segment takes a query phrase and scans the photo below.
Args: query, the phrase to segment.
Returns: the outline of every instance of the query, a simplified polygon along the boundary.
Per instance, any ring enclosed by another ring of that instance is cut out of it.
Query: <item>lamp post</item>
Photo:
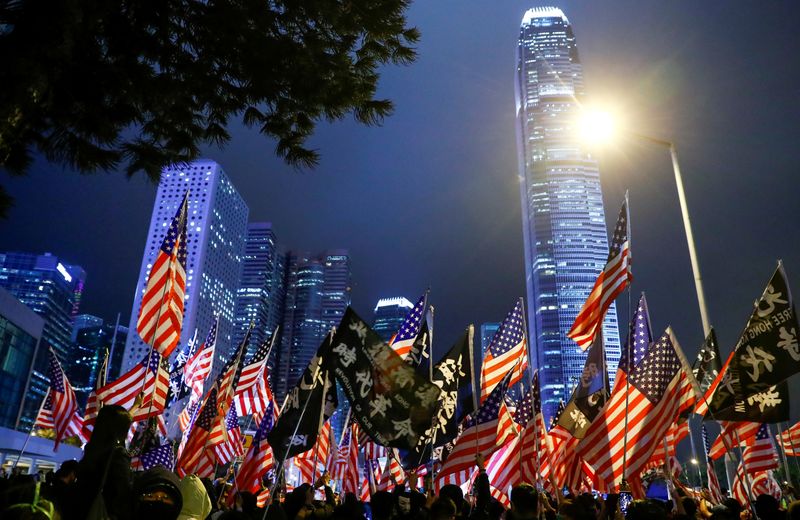
[[[677,149],[673,142],[630,131],[623,131],[624,134],[637,139],[669,150],[688,248],[702,324],[705,338],[711,333],[711,328],[696,248],[678,157]],[[587,111],[583,116],[580,129],[584,139],[601,142],[608,141],[616,130],[613,117],[609,113],[594,111]],[[693,436],[690,431],[691,446],[693,457],[692,462],[697,468],[699,476],[699,467],[697,463],[697,454]],[[726,475],[730,490],[732,485],[729,463],[726,457],[725,463]]]

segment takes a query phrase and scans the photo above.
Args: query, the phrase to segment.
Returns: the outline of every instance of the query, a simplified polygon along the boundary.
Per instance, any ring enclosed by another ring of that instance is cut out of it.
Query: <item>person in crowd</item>
[[[68,499],[68,495],[76,481],[79,462],[75,460],[66,460],[58,469],[49,483],[42,487],[42,496],[55,504],[58,510],[62,510],[64,504]]]
[[[520,484],[512,489],[510,494],[511,508],[507,518],[515,520],[532,520],[537,518],[539,507],[539,498],[538,493],[532,485],[528,484]]]
[[[179,487],[182,498],[182,508],[178,516],[178,520],[204,520],[210,515],[212,508],[211,500],[203,483],[196,475],[188,475],[181,480]]]
[[[78,465],[74,493],[70,493],[71,498],[62,505],[62,515],[67,520],[84,520],[88,515],[90,508],[94,505],[98,495],[102,495],[108,515],[115,520],[128,520],[131,516],[131,498],[132,484],[131,459],[125,447],[126,438],[132,422],[132,417],[125,408],[115,405],[108,405],[100,409],[91,438],[84,448],[84,455]]]
[[[139,475],[134,485],[133,494],[133,518],[151,520],[176,520],[182,510],[183,504],[183,498],[178,477],[172,472],[161,466],[155,466]]]
[[[429,520],[456,520],[458,510],[456,504],[449,498],[445,496],[441,496],[432,503],[430,507]]]
[[[754,505],[755,510],[757,515],[760,520],[786,520],[786,511],[780,509],[780,504],[772,495],[762,494],[757,496]]]
[[[42,496],[43,483],[35,481],[32,475],[27,478],[20,478],[5,490],[4,505],[1,509],[0,517],[6,520],[59,520],[60,516],[53,503]]]
[[[668,516],[667,511],[662,502],[654,499],[647,499],[643,500],[635,500],[629,504],[626,514],[626,520],[667,520]]]

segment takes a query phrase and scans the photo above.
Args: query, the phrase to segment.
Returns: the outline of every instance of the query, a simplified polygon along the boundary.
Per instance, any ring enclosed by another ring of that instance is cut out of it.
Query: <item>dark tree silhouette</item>
[[[411,0],[167,0],[0,0],[0,167],[12,175],[25,175],[36,152],[51,162],[89,173],[120,168],[130,176],[141,170],[156,182],[164,165],[195,159],[202,144],[224,145],[230,138],[227,128],[230,118],[239,118],[275,142],[275,153],[293,166],[312,167],[318,162],[319,154],[305,145],[320,120],[336,121],[349,114],[365,125],[379,124],[392,110],[391,100],[375,98],[380,66],[387,64],[408,64],[414,60],[419,31],[407,25],[405,14]],[[0,213],[9,206],[10,198],[0,187]]]

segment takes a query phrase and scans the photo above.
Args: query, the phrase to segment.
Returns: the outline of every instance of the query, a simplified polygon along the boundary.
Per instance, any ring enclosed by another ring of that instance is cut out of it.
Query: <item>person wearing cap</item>
[[[211,513],[212,507],[211,501],[207,491],[201,479],[194,475],[188,475],[181,480],[179,485],[183,500],[183,505],[177,520],[203,520]]]
[[[133,518],[151,520],[177,520],[183,506],[183,500],[179,480],[175,474],[161,466],[156,466],[144,472],[139,476],[134,485]]]

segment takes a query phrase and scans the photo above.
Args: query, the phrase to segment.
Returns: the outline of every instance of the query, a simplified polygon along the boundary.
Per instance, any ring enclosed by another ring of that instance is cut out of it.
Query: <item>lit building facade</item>
[[[527,293],[529,337],[533,361],[539,369],[543,408],[548,420],[556,410],[559,400],[568,398],[582,371],[586,355],[566,335],[604,265],[608,254],[607,234],[598,163],[582,144],[574,128],[580,105],[585,96],[582,70],[573,29],[564,13],[559,8],[541,7],[528,10],[523,17],[519,34],[516,77],[517,127]],[[602,325],[609,370],[612,379],[621,352],[616,309],[612,304]]]
[[[0,427],[12,429],[17,428],[28,432],[32,423],[32,418],[22,421],[22,408],[27,386],[32,376],[33,364],[44,328],[45,320],[21,302],[13,294],[0,287]]]
[[[237,297],[233,344],[239,344],[244,337],[249,326],[253,322],[253,329],[250,342],[250,351],[254,352],[258,345],[271,339],[277,327],[282,321],[286,289],[285,282],[286,258],[279,250],[272,224],[268,222],[253,222],[248,224],[244,252],[240,282]],[[269,358],[271,372],[273,372],[278,348]]]
[[[184,165],[165,168],[158,188],[144,250],[130,321],[123,362],[123,371],[128,369],[143,359],[150,347],[143,342],[136,331],[136,325],[148,274],[170,223],[188,190],[187,240],[188,250],[184,316],[179,348],[186,344],[198,329],[198,338],[204,338],[217,314],[220,316],[216,357],[210,378],[216,377],[231,351],[237,292],[240,276],[249,209],[220,165],[212,160],[198,160]]]
[[[391,338],[400,328],[406,316],[413,308],[413,303],[404,297],[380,298],[374,310],[372,329],[387,343]]]
[[[100,319],[100,324],[80,327],[76,326],[75,339],[72,349],[73,353],[70,363],[64,367],[75,391],[78,401],[82,408],[85,404],[89,393],[95,388],[98,375],[107,351],[109,355],[109,363],[106,371],[107,381],[112,381],[119,376],[128,331],[127,327],[110,323],[104,323]]]
[[[30,309],[45,320],[40,345],[33,366],[20,421],[20,427],[25,428],[31,425],[49,387],[49,379],[47,375],[48,359],[48,350],[51,346],[63,365],[71,356],[71,338],[74,320],[78,312],[86,276],[85,271],[79,266],[61,262],[59,258],[49,253],[40,254],[17,252],[0,253],[0,287],[5,289]]]

